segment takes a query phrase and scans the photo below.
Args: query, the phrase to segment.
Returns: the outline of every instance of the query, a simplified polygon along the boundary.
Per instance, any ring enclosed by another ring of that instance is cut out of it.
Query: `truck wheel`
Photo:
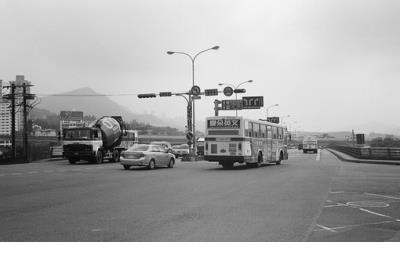
[[[112,163],[119,161],[119,152],[116,150],[114,150],[112,154],[112,159],[111,157],[110,162],[114,162]]]
[[[78,160],[74,158],[69,158],[69,163],[71,164],[75,164]]]
[[[125,170],[129,170],[130,169],[130,165],[123,165],[123,166]]]
[[[152,158],[152,160],[150,160],[148,167],[149,170],[151,170],[155,168],[155,162]]]
[[[174,166],[175,161],[173,160],[175,159],[171,158],[168,164],[168,168],[173,168]]]
[[[95,159],[95,163],[100,164],[103,162],[103,155],[101,151],[97,151],[97,153]]]

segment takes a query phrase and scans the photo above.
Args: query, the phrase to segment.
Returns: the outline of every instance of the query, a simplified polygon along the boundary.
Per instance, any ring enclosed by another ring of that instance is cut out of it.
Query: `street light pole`
[[[192,87],[195,86],[195,61],[198,56],[203,53],[212,50],[218,50],[220,46],[215,46],[201,51],[197,53],[193,56],[185,52],[175,51],[167,51],[167,54],[170,55],[177,54],[181,54],[186,56],[190,58],[192,66]],[[192,105],[192,126],[189,128],[188,126],[188,131],[192,131],[194,140],[193,141],[193,156],[197,156],[197,150],[195,126],[195,101],[193,98],[193,94],[192,96],[191,91],[189,91],[189,93],[188,98],[189,96],[188,104]]]
[[[270,112],[268,112],[270,108],[275,107],[280,105],[278,104],[273,104],[275,105],[271,105],[266,108],[266,116],[268,120],[269,113]]]
[[[251,83],[254,81],[252,80],[249,80],[245,81],[237,85],[235,85],[228,83],[221,83],[217,84],[220,86],[225,85],[233,86],[234,88],[235,98],[236,101],[237,99],[237,93],[239,92],[235,92],[235,90],[239,88],[242,85],[247,83]],[[235,111],[237,117],[237,108]]]

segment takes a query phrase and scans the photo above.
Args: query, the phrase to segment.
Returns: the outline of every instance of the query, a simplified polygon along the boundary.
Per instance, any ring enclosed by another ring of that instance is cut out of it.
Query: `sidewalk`
[[[325,148],[329,151],[342,161],[360,163],[378,164],[395,165],[400,165],[400,160],[377,160],[365,159],[361,159],[355,158],[347,154],[328,148]]]

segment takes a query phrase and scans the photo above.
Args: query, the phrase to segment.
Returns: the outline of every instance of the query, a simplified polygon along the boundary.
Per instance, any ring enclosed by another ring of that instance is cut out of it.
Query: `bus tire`
[[[284,153],[280,152],[278,161],[275,162],[277,163],[275,164],[280,165],[283,159],[283,154]]]
[[[262,165],[263,161],[263,156],[262,152],[259,152],[258,155],[256,166],[256,167],[260,167]]]

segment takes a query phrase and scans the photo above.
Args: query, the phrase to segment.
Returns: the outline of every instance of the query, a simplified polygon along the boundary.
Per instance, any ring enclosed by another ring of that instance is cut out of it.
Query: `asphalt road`
[[[259,168],[247,168],[240,166],[230,170],[224,170],[215,163],[201,162],[178,162],[173,169],[164,168],[155,170],[137,169],[126,171],[118,164],[83,164],[71,165],[63,160],[17,165],[4,165],[0,167],[0,241],[376,241],[399,240],[400,219],[400,166],[344,163],[340,161],[328,151],[324,150],[317,154],[305,154],[295,150],[290,153],[289,160],[280,165],[270,165]]]

